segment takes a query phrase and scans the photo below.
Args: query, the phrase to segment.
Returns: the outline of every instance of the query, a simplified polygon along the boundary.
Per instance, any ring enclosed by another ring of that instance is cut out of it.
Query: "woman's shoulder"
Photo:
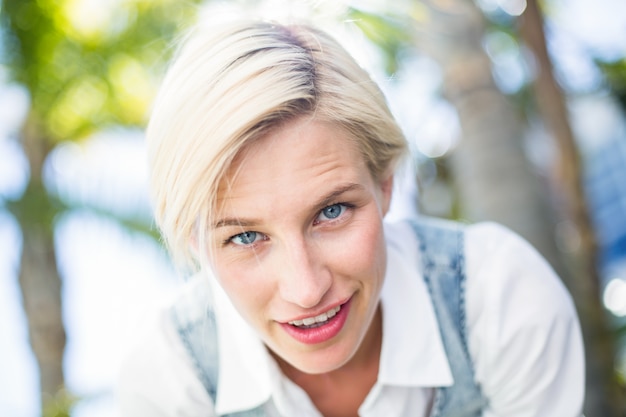
[[[528,302],[524,310],[532,311],[534,306],[543,311],[549,308],[564,309],[570,312],[573,307],[569,293],[546,259],[527,241],[509,228],[495,222],[483,222],[467,226],[465,233],[465,250],[467,285],[468,296],[485,301],[509,300],[513,302]]]
[[[584,366],[582,342],[578,320],[572,299],[562,282],[548,263],[534,247],[513,231],[497,223],[480,223],[466,227],[465,236],[466,274],[466,307],[469,350],[475,366],[476,376],[496,415],[518,415],[512,410],[522,410],[530,415],[546,414],[545,410],[560,410],[558,415],[573,415],[580,410],[579,399],[583,397]]]
[[[189,356],[179,336],[177,327],[173,317],[173,309],[180,300],[197,290],[198,284],[193,281],[183,285],[171,300],[160,306],[157,310],[146,315],[124,354],[117,381],[117,395],[122,415],[147,415],[162,416],[179,415],[180,410],[185,410],[188,416],[205,415],[207,410],[212,410],[212,403],[197,375]]]

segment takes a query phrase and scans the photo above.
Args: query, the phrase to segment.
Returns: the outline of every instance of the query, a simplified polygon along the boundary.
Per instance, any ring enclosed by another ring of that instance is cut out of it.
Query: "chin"
[[[341,368],[349,362],[354,356],[357,347],[348,347],[340,343],[336,343],[323,349],[307,352],[303,352],[296,354],[287,354],[281,357],[280,362],[284,362],[301,372],[309,374],[323,374],[332,372]]]

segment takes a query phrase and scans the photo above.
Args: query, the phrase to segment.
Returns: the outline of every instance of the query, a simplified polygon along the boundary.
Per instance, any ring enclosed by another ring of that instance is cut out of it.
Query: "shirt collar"
[[[272,374],[276,372],[270,363],[272,359],[260,339],[253,330],[238,313],[219,284],[216,279],[211,279],[215,305],[219,354],[219,367],[218,386],[215,410],[218,415],[226,415],[239,411],[254,408],[266,402],[271,397],[273,381]]]
[[[393,225],[385,225],[387,244],[387,271],[381,294],[383,317],[383,339],[378,380],[378,384],[400,386],[435,387],[452,385],[453,379],[442,342],[434,310],[425,284],[420,274],[418,249],[415,235],[408,223],[400,223]],[[218,332],[219,362],[219,377],[215,412],[220,415],[257,407],[269,400],[279,384],[278,368],[254,330],[241,318],[216,280],[210,279],[214,297]]]
[[[387,242],[387,272],[381,295],[383,318],[383,337],[378,382],[384,385],[434,387],[453,385],[453,379],[440,333],[438,323],[427,287],[421,274],[420,259],[416,237],[410,225],[405,223],[385,224],[385,231]]]

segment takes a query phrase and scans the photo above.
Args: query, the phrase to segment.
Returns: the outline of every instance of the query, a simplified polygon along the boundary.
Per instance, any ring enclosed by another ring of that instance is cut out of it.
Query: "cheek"
[[[273,292],[268,284],[270,282],[263,275],[259,267],[253,267],[237,265],[236,263],[228,264],[217,262],[214,266],[214,270],[219,283],[236,309],[247,319],[254,317],[259,317],[259,312],[265,309],[269,302]]]
[[[328,252],[332,257],[334,266],[343,269],[344,274],[353,275],[366,275],[371,278],[375,278],[384,274],[386,263],[386,253],[382,225],[377,221],[361,221],[353,223],[348,233],[338,239],[332,245],[328,245]]]

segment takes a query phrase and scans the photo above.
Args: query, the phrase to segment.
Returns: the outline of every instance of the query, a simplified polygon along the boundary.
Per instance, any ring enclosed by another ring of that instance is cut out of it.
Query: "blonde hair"
[[[333,123],[348,131],[362,153],[373,178],[382,179],[384,175],[391,174],[400,158],[406,151],[405,139],[389,110],[382,92],[369,76],[337,42],[324,32],[306,25],[283,25],[262,21],[240,21],[207,28],[197,27],[183,46],[168,72],[155,103],[147,131],[148,154],[150,163],[152,192],[156,222],[175,261],[196,266],[203,261],[193,248],[204,253],[206,239],[214,213],[218,188],[233,160],[245,145],[287,122],[301,116],[312,116],[317,120]]]

